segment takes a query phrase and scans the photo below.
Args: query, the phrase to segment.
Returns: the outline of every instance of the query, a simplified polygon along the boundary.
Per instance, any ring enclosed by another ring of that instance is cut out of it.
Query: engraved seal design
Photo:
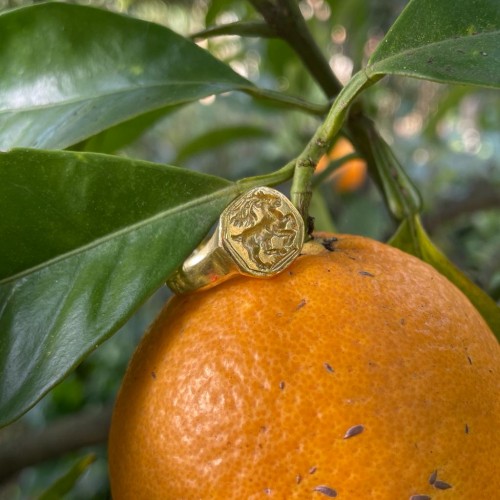
[[[248,192],[232,203],[225,211],[221,219],[223,242],[227,250],[233,257],[243,272],[259,276],[267,276],[275,274],[282,270],[299,255],[304,239],[304,225],[301,216],[289,200],[281,193],[273,189],[265,187],[259,187]]]

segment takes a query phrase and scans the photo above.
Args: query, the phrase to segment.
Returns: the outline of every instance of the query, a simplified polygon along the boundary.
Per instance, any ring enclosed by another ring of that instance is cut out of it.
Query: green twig
[[[341,92],[333,104],[324,122],[318,129],[306,147],[299,156],[277,171],[270,174],[243,179],[237,182],[242,192],[254,187],[262,185],[277,185],[293,177],[291,192],[291,200],[298,209],[307,224],[308,211],[312,193],[312,179],[315,167],[321,156],[327,152],[331,147],[344,122],[349,105],[362,90],[372,83],[364,72],[358,72]]]
[[[318,129],[306,147],[296,160],[296,170],[294,174],[291,192],[291,197],[292,201],[302,215],[305,221],[308,217],[308,210],[310,201],[312,194],[312,177],[317,163],[323,154],[330,149],[336,136],[339,132],[344,122],[349,106],[355,98],[363,89],[372,84],[363,70],[354,76],[346,86],[342,90],[333,104],[324,122]]]

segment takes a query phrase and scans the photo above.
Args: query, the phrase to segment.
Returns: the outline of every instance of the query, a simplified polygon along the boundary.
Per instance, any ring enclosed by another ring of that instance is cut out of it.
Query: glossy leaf
[[[499,340],[500,340],[500,309],[490,297],[486,293],[473,283],[459,270],[452,264],[440,250],[436,248],[425,231],[418,216],[414,216],[403,221],[389,244],[418,257],[431,265],[438,271],[445,276],[467,296],[470,301],[481,314]]]
[[[371,76],[387,74],[394,74],[427,79],[448,83],[460,83],[496,87],[500,87],[500,10],[498,0],[411,0],[370,58],[366,72]]]
[[[269,131],[261,127],[246,125],[240,126],[233,126],[214,129],[194,138],[182,146],[179,150],[175,163],[180,164],[184,162],[190,157],[208,150],[223,146],[227,144],[233,144],[239,140],[251,140],[268,138],[272,136]]]
[[[0,15],[0,32],[2,36],[0,51],[0,151],[19,146],[52,149],[65,148],[116,124],[144,113],[168,106],[197,100],[206,96],[231,90],[253,87],[251,83],[192,42],[164,27],[103,10],[83,6],[59,3],[46,3],[16,10]]]
[[[47,489],[38,497],[38,500],[60,500],[73,489],[75,485],[82,475],[95,460],[96,456],[93,454],[88,454],[76,462],[64,475],[59,478]]]
[[[116,152],[137,140],[141,135],[161,120],[182,107],[182,105],[177,105],[152,111],[141,115],[121,123],[105,130],[95,135],[73,147],[71,149],[81,151],[111,154]]]
[[[89,353],[120,327],[152,292],[156,290],[202,239],[223,209],[237,194],[237,186],[226,180],[173,167],[96,154],[29,150],[14,150],[0,156],[0,317],[0,425],[4,425],[21,415],[58,382]]]

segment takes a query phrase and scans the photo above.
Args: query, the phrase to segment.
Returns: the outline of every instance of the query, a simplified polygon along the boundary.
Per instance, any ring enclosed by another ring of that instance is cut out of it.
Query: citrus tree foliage
[[[358,98],[387,74],[469,86],[500,87],[500,11],[496,0],[411,0],[365,63],[356,40],[366,27],[359,15],[344,22],[353,32],[352,50],[357,72],[342,88],[316,43],[304,19],[294,0],[254,0],[248,4],[226,2],[240,14],[241,22],[221,23],[224,2],[213,2],[206,11],[207,29],[189,38],[157,24],[93,7],[60,3],[38,4],[0,14],[0,151],[0,425],[11,423],[30,408],[107,338],[117,331],[201,241],[226,205],[245,189],[258,185],[274,185],[293,177],[292,199],[307,217],[310,197],[296,194],[310,191],[311,177],[302,166],[305,158],[315,164],[341,133],[349,136],[368,166],[399,228],[391,243],[429,262],[459,286],[483,315],[496,334],[500,335],[500,315],[496,303],[450,264],[425,233],[421,221],[422,206],[418,192]],[[186,140],[178,152],[175,166],[126,158],[118,152],[162,119],[191,103],[229,92],[244,96],[263,118],[259,122],[221,127],[196,136],[189,128],[180,132]],[[263,170],[261,165],[249,165],[248,178],[237,178],[220,165],[216,176],[181,168],[193,157],[212,148],[224,148],[241,141],[265,143],[276,131],[268,128],[266,119],[294,111],[314,124],[311,138],[297,138],[291,148],[283,148],[282,163]],[[239,75],[228,63],[211,54],[213,35],[231,34],[266,44],[260,65],[280,75],[288,58],[274,56],[284,52],[303,61],[308,71],[300,70],[281,92],[277,80],[266,87]],[[307,101],[293,91],[315,87],[316,102]],[[342,17],[342,8],[331,2],[332,15]],[[192,40],[207,40],[204,49]],[[366,2],[358,1],[359,9],[366,9]]]

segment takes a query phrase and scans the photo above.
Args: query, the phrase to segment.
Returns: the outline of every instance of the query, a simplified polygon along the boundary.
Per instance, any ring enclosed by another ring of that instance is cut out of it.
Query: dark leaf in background
[[[246,142],[253,140],[271,138],[273,133],[261,127],[246,125],[241,126],[231,126],[214,129],[194,138],[180,147],[175,163],[181,164],[191,157],[209,150],[226,145],[235,144],[242,140]]]

